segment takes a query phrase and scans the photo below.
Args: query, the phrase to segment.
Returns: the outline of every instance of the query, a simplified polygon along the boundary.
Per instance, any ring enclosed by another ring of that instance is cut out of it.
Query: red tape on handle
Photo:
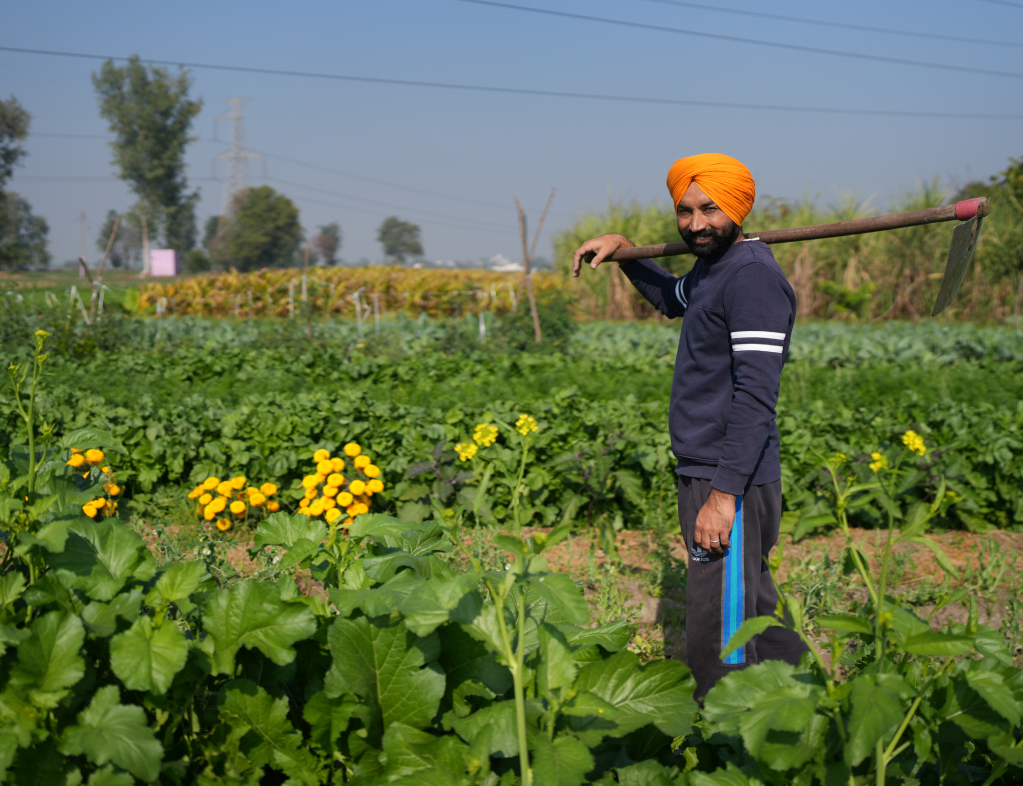
[[[956,204],[956,219],[962,221],[968,220],[976,216],[980,205],[985,199],[981,197],[961,201]]]

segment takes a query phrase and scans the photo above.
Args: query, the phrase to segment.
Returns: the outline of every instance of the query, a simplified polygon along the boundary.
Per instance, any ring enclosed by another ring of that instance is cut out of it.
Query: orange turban
[[[694,181],[722,210],[735,224],[740,225],[751,210],[755,197],[755,183],[747,167],[737,160],[723,154],[702,154],[679,159],[673,164],[667,176],[667,186],[676,209],[685,192]]]

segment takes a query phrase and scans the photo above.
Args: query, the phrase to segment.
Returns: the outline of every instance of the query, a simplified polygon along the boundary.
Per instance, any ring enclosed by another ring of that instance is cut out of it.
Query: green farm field
[[[484,343],[476,320],[390,317],[358,327],[350,321],[108,317],[92,328],[9,307],[0,323],[6,357],[28,375],[0,399],[0,556],[0,771],[11,783],[320,783],[561,784],[1014,783],[1023,772],[1023,599],[1019,596],[1017,552],[1023,541],[1023,333],[968,325],[805,323],[796,328],[778,407],[785,491],[782,546],[771,556],[792,625],[814,650],[799,668],[769,662],[729,676],[697,707],[685,659],[685,551],[678,534],[666,416],[678,326],[633,322],[551,323],[547,348],[531,349],[515,316],[489,319]],[[751,619],[736,636],[748,638],[774,621]],[[39,352],[48,353],[32,400]]]

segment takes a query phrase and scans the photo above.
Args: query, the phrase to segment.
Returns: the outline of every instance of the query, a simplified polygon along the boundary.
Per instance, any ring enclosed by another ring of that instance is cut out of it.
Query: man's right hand
[[[631,248],[636,247],[629,239],[620,234],[610,233],[588,240],[577,249],[574,255],[572,272],[574,277],[578,277],[584,261],[589,261],[591,268],[595,270],[606,258],[621,248]]]

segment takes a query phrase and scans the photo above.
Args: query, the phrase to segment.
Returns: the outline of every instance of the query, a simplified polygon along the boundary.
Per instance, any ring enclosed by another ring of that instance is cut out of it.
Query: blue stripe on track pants
[[[680,526],[688,551],[687,603],[686,618],[687,660],[697,682],[696,698],[701,698],[724,675],[764,660],[775,659],[797,664],[806,647],[794,632],[778,627],[770,628],[722,660],[720,654],[731,637],[747,618],[775,613],[778,597],[769,568],[764,560],[778,540],[781,513],[781,481],[752,487],[736,499],[736,512],[730,537],[730,547],[722,554],[709,554],[695,546],[694,537],[697,514],[711,492],[710,480],[679,476],[678,505]]]

